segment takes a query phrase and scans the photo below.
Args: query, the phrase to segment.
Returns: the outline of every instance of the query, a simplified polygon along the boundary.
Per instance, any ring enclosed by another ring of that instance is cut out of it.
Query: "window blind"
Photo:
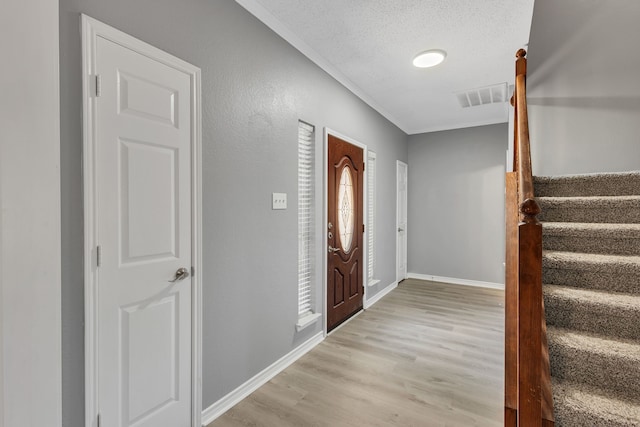
[[[369,283],[374,279],[375,265],[375,221],[376,199],[376,153],[372,151],[368,151],[366,170],[367,170],[367,282]]]
[[[314,174],[314,127],[299,120],[298,135],[298,315],[301,317],[313,312],[312,298],[314,282],[313,241],[314,219],[314,187],[315,183]]]

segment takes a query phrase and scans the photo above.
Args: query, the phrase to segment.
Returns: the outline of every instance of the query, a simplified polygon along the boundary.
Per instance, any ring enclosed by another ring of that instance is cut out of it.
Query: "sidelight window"
[[[366,167],[367,177],[367,263],[367,284],[374,285],[378,281],[374,280],[375,268],[376,220],[376,166],[376,153],[372,151],[368,151]]]
[[[300,329],[308,325],[320,315],[314,314],[313,295],[315,289],[314,285],[315,273],[314,253],[313,249],[314,241],[315,181],[314,167],[315,161],[315,132],[314,127],[299,120],[298,133],[298,314],[299,320],[296,328]]]

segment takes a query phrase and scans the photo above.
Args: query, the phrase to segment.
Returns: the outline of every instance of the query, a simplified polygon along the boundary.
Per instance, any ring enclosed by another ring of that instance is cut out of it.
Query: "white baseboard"
[[[504,284],[502,283],[487,282],[464,279],[454,278],[439,276],[428,275],[416,273],[408,273],[408,278],[415,279],[439,282],[461,285],[497,289],[504,290]]]
[[[297,360],[317,345],[324,340],[323,332],[320,332],[287,354],[234,390],[207,408],[202,413],[202,427],[206,426],[260,387]]]
[[[365,299],[363,303],[363,308],[366,309],[370,308],[372,306],[376,303],[382,298],[398,286],[398,282],[396,281],[395,281],[376,294],[371,298],[369,299]]]

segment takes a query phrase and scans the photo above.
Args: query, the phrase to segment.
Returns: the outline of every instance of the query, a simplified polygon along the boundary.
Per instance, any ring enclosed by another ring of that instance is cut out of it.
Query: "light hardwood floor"
[[[376,304],[328,336],[324,341],[277,376],[212,423],[207,427],[261,426],[269,427],[304,426],[398,426],[497,427],[502,425],[503,403],[503,370],[504,292],[496,290],[407,279]]]

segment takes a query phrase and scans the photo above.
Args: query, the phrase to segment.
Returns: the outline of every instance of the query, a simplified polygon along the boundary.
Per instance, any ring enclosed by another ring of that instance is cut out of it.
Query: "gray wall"
[[[60,190],[59,174],[60,170],[58,42],[58,3],[47,0],[23,1],[3,1],[0,17],[0,40],[3,65],[0,81],[0,240],[0,427],[61,426],[61,312],[60,293],[61,289]]]
[[[536,0],[534,10],[529,48],[528,94],[533,168],[536,175],[544,175],[636,170],[640,169],[640,80],[638,76],[640,57],[637,53],[637,45],[640,38],[640,2],[635,0],[597,1],[571,0]]]
[[[504,181],[505,163],[508,140],[508,124],[493,125],[414,135],[409,137],[408,248],[408,271],[413,273],[504,284]]]
[[[61,158],[63,258],[63,424],[70,427],[83,425],[84,386],[83,367],[82,189],[81,184],[81,44],[78,13],[85,13],[202,68],[203,90],[203,214],[204,296],[203,407],[209,406],[322,329],[320,323],[296,334],[297,314],[297,119],[316,125],[318,145],[322,143],[322,128],[326,126],[368,145],[378,155],[378,270],[379,288],[368,288],[369,296],[395,281],[395,160],[407,160],[407,136],[304,57],[232,0],[203,1],[129,0],[60,0],[61,100]],[[271,192],[287,192],[290,208],[283,212],[270,210]]]

